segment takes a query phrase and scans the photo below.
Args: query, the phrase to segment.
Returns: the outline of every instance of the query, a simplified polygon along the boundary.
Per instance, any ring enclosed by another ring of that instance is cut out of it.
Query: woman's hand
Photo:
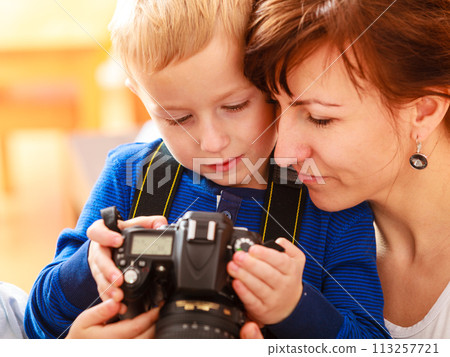
[[[263,339],[263,336],[261,331],[257,323],[250,321],[251,322],[246,322],[241,329],[240,334],[240,338],[243,339]]]
[[[120,339],[145,338],[153,338],[155,334],[155,324],[159,315],[159,308],[154,308],[134,318],[120,321],[109,324],[106,323],[119,313],[123,314],[126,310],[126,306],[111,299],[110,299],[86,310],[79,315],[72,325],[66,338],[71,339],[88,339],[86,338],[99,339],[113,338]]]

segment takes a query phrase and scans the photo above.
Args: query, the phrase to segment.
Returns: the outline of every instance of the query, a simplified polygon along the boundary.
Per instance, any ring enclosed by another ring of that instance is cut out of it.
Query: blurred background
[[[115,8],[116,0],[0,0],[0,280],[17,285],[28,293],[40,270],[53,259],[59,232],[66,227],[74,227],[79,213],[103,165],[107,152],[119,144],[133,141],[149,118],[147,113],[136,97],[123,86],[125,76],[122,69],[110,56],[110,42],[107,27]]]

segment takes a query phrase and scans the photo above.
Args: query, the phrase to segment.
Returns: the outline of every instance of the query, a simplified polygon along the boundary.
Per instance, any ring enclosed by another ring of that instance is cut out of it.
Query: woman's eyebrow
[[[343,105],[332,103],[326,102],[316,99],[310,99],[308,100],[296,100],[291,103],[291,106],[297,107],[298,106],[313,104],[318,104],[323,106],[334,107],[340,107]]]

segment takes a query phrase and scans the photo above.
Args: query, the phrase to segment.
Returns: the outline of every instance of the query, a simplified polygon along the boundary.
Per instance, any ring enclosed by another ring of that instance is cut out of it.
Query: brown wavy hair
[[[265,91],[277,93],[281,90],[292,96],[287,81],[287,77],[290,71],[324,43],[331,43],[339,50],[350,78],[356,87],[360,88],[361,79],[370,81],[377,87],[386,103],[392,108],[427,95],[436,95],[450,98],[450,0],[258,0],[255,4],[247,36],[247,49],[245,59],[245,74],[256,86]],[[446,124],[450,132],[450,110],[445,115]]]

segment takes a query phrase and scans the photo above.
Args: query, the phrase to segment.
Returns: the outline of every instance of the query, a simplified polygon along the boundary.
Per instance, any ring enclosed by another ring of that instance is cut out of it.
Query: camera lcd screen
[[[172,247],[173,237],[171,234],[164,234],[157,232],[159,233],[154,233],[136,234],[133,236],[133,240],[131,248],[131,254],[140,255],[148,255],[167,256],[171,255],[172,251]]]

